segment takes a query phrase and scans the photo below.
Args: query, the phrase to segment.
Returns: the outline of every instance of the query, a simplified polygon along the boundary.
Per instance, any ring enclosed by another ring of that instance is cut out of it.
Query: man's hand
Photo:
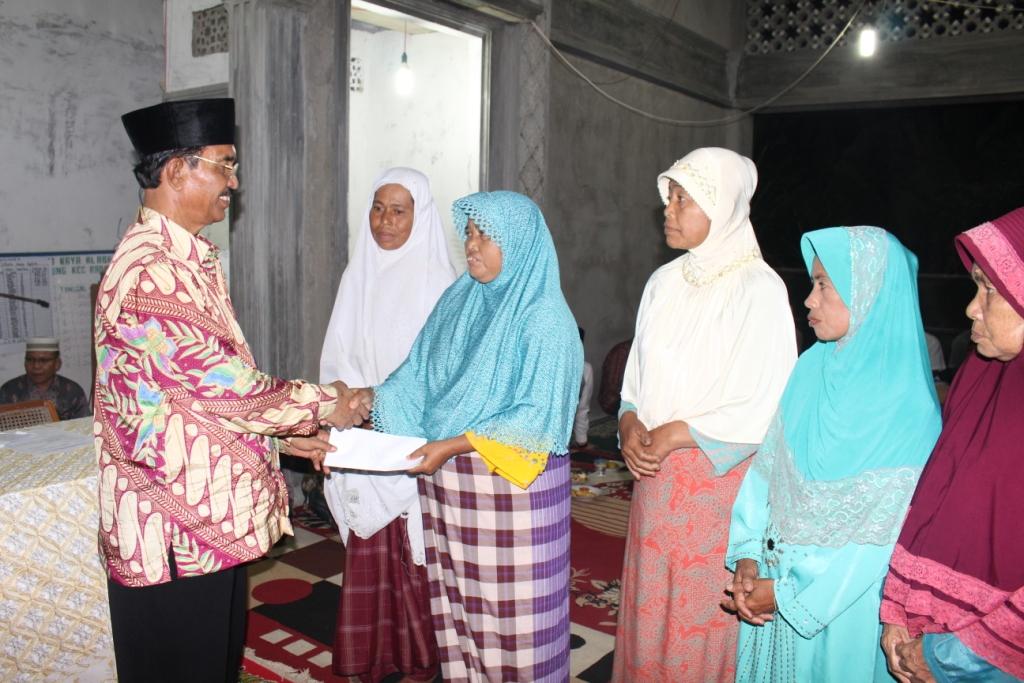
[[[323,463],[327,453],[335,451],[335,447],[329,443],[329,435],[327,431],[321,429],[316,436],[306,437],[289,437],[280,439],[283,453],[311,460],[316,470],[329,474],[330,470]]]
[[[352,394],[350,398],[350,408],[357,409],[360,403],[368,412],[372,410],[374,398],[374,391],[372,387],[351,389]]]
[[[647,428],[639,419],[635,411],[629,411],[623,415],[619,422],[619,429],[621,440],[621,450],[626,464],[632,474],[638,479],[642,476],[655,476],[660,468],[657,464],[650,463],[645,452],[653,443],[653,438]]]
[[[344,382],[337,381],[332,383],[338,392],[338,399],[334,411],[321,419],[321,425],[329,425],[339,429],[346,429],[359,424],[368,418],[372,404],[372,389],[362,389],[350,390]]]

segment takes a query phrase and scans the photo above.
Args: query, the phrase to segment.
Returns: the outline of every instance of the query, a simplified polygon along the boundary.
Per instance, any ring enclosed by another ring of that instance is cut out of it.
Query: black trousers
[[[121,683],[146,682],[189,682],[202,683],[237,682],[244,648],[247,599],[247,575],[244,565],[198,577],[178,578],[171,554],[171,582],[140,588],[125,587],[108,578],[108,593],[114,647],[118,678]]]

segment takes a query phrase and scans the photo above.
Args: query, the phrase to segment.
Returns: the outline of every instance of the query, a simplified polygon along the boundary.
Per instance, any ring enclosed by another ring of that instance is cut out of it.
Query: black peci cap
[[[168,150],[224,144],[234,144],[234,100],[230,98],[212,98],[188,100],[171,101],[136,110],[123,115],[122,122],[135,149],[141,156]]]

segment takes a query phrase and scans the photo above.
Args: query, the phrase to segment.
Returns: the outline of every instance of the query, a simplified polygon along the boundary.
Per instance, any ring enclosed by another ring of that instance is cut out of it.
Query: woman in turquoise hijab
[[[737,610],[743,622],[738,643],[737,681],[891,681],[878,643],[880,591],[894,544],[919,475],[940,431],[940,414],[923,333],[916,283],[917,258],[892,235],[877,227],[818,229],[803,236],[800,249],[812,279],[812,291],[804,303],[818,341],[799,358],[764,442],[744,480],[733,509],[726,564],[735,572],[725,607]]]
[[[442,295],[403,364],[372,392],[372,418],[376,431],[427,438],[428,443],[409,457],[424,458],[410,473],[418,473],[433,621],[445,681],[565,681],[569,670],[569,466],[566,454],[581,380],[583,357],[577,326],[562,293],[555,247],[540,210],[530,199],[512,192],[475,193],[454,202],[455,230],[465,232],[468,270]]]

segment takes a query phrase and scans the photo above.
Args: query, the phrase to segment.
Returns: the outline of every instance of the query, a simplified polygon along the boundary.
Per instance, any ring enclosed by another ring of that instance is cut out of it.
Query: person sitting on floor
[[[24,365],[26,373],[8,381],[0,389],[0,403],[6,404],[34,400],[49,400],[55,405],[60,421],[83,417],[89,415],[89,403],[81,386],[72,380],[57,374],[62,365],[58,338],[31,338],[27,340]]]

